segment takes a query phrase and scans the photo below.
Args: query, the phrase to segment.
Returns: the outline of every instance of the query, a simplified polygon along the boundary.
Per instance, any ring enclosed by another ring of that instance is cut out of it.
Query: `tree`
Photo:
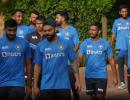
[[[103,13],[105,13],[109,12],[113,5],[115,1],[113,0],[11,0],[9,1],[11,2],[6,5],[0,5],[1,6],[2,6],[0,10],[2,10],[4,12],[6,19],[10,17],[10,13],[11,13],[13,9],[18,8],[24,9],[25,11],[25,23],[28,24],[28,17],[30,13],[31,10],[34,9],[38,10],[39,12],[47,18],[55,18],[55,12],[59,11],[60,10],[67,10],[69,14],[70,18],[70,23],[72,24],[78,29],[80,38],[81,41],[85,39],[88,35],[86,34],[89,26],[92,22],[98,21],[101,22],[101,17]]]

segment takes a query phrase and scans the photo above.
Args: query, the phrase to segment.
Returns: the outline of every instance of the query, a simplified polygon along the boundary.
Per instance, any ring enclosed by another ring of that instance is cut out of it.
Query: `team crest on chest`
[[[65,49],[64,48],[64,46],[63,45],[59,45],[58,49],[59,48],[61,50]]]
[[[127,22],[126,25],[127,26],[130,24]]]
[[[98,48],[101,49],[103,48],[103,45],[99,45]]]
[[[17,44],[16,46],[16,50],[19,50],[20,49],[20,45]]]
[[[69,37],[69,33],[67,31],[65,35],[67,36],[65,37]]]

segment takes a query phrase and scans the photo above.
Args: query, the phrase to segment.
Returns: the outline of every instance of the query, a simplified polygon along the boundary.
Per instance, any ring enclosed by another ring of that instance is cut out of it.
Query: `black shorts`
[[[10,86],[6,87],[0,87],[0,100],[24,100],[25,92],[25,91],[24,87],[13,86]]]
[[[39,97],[39,100],[71,100],[71,96],[70,89],[58,89],[56,90],[42,90]]]
[[[101,94],[106,95],[107,81],[107,79],[99,78],[86,78],[86,88],[87,90],[86,91],[88,95],[95,95],[100,93]]]

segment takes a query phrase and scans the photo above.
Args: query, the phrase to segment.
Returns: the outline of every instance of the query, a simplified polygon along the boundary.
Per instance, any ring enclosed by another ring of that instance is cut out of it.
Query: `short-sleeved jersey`
[[[22,88],[25,84],[24,79],[24,74],[25,76],[24,71],[25,61],[26,59],[30,59],[32,57],[31,55],[31,51],[29,45],[29,43],[24,39],[17,37],[13,41],[9,41],[6,37],[7,36],[5,36],[0,39],[0,87],[7,86],[22,86]]]
[[[106,64],[107,58],[113,56],[112,49],[108,42],[106,40],[99,38],[98,41],[94,42],[96,41],[94,41],[90,38],[88,39],[87,39],[82,43],[81,44],[80,48],[79,53],[85,55],[86,59],[86,78],[107,78],[107,68]]]
[[[37,49],[35,51],[34,63],[37,64],[41,64],[42,66],[42,74],[41,85],[41,89],[70,89],[70,82],[68,74],[68,58],[71,61],[76,59],[76,55],[73,49],[73,47],[69,41],[58,37],[58,39],[56,43],[54,44],[51,43],[46,39],[39,43]]]

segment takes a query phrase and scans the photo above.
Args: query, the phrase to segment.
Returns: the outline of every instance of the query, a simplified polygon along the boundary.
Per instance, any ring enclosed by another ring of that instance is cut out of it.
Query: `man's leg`
[[[105,100],[106,92],[107,84],[107,80],[105,79],[96,79],[96,95],[98,99],[99,100]]]
[[[118,68],[120,81],[120,84],[118,88],[122,89],[126,88],[124,74],[124,67],[125,61],[125,57],[124,57],[118,60]]]
[[[56,95],[56,100],[71,100],[71,96],[70,89],[60,89],[62,90],[58,89],[60,90],[56,90],[56,94],[55,97]]]
[[[9,92],[8,90],[9,98],[8,100],[24,100],[25,94],[25,88],[23,87],[12,86],[10,87],[9,88]]]
[[[7,87],[0,87],[0,100],[8,100],[8,91]]]
[[[86,92],[88,96],[89,94],[91,98],[91,100],[97,100],[97,97],[95,92],[96,88],[96,85],[93,78],[86,78],[86,90],[87,88]]]

